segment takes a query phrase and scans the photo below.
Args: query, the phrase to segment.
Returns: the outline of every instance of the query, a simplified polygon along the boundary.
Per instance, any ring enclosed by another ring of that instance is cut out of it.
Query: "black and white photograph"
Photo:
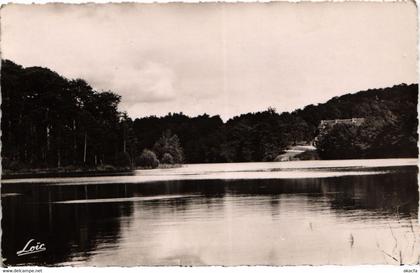
[[[415,266],[420,265],[420,241],[418,171],[418,28],[417,7],[414,1],[382,2],[357,1],[327,2],[283,2],[260,3],[90,3],[4,4],[0,10],[1,40],[1,254],[3,267],[36,266],[58,268],[70,267],[207,266],[349,266],[372,265]]]

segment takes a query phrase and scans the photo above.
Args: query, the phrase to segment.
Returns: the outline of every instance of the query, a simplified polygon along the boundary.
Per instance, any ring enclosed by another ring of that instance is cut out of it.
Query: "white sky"
[[[417,82],[416,53],[417,30],[416,7],[412,2],[382,3],[353,2],[349,3],[282,3],[223,4],[139,4],[75,5],[53,4],[33,6],[27,5],[9,5],[1,9],[1,44],[2,56],[24,66],[45,66],[68,78],[83,78],[98,90],[112,90],[122,96],[121,110],[127,111],[132,118],[150,115],[164,115],[170,112],[181,112],[193,116],[204,113],[219,114],[225,119],[243,113],[265,110],[270,106],[275,107],[278,112],[293,110],[312,103],[324,102],[334,96],[366,89],[390,86],[396,84]]]

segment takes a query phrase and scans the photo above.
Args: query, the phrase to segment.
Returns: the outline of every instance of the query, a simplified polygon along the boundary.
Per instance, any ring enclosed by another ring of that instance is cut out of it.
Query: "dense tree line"
[[[333,116],[336,118],[365,117],[365,121],[360,126],[349,124],[340,124],[333,126],[318,136],[317,150],[322,159],[357,158],[415,157],[418,157],[418,151],[417,145],[418,137],[417,131],[418,125],[417,110],[418,100],[418,84],[408,85],[403,84],[389,88],[365,91],[332,99],[326,104],[321,106],[320,110],[328,111],[332,111],[331,117],[334,113],[343,112],[342,116]],[[312,114],[320,113],[315,111]],[[333,108],[328,108],[332,106],[336,106]]]
[[[225,122],[218,116],[203,115],[192,117],[179,113],[170,113],[163,117],[150,116],[133,120],[117,109],[121,97],[110,91],[97,91],[82,79],[69,80],[46,68],[36,67],[25,68],[7,60],[3,60],[1,70],[2,112],[2,161],[4,169],[43,168],[70,166],[78,167],[83,166],[91,167],[108,165],[126,167],[147,163],[152,167],[159,163],[172,164],[183,163],[271,161],[288,146],[295,143],[312,141],[318,133],[317,129],[321,120],[358,117],[367,117],[366,125],[355,128],[336,127],[328,137],[324,137],[320,149],[322,158],[333,158],[344,154],[348,157],[417,156],[417,128],[417,84],[395,86],[391,88],[369,90],[334,98],[323,104],[311,105],[293,112],[279,113],[271,107],[265,111],[240,115]],[[345,153],[353,144],[360,148],[358,153]],[[335,147],[343,147],[340,154]]]
[[[402,157],[418,157],[416,125],[410,128],[405,128],[409,120],[405,120],[400,117],[396,118],[382,119],[378,117],[369,117],[360,126],[352,124],[338,124],[329,128],[324,132],[318,136],[316,144],[319,155],[324,159],[379,158]]]
[[[2,131],[2,158],[3,167],[9,169],[59,167],[71,165],[76,166],[84,165],[89,166],[103,164],[117,164],[119,158],[124,151],[123,140],[125,117],[117,109],[121,97],[111,92],[97,92],[82,79],[69,80],[46,68],[36,67],[25,68],[6,60],[1,64],[2,117],[1,127]]]
[[[163,130],[169,130],[178,136],[185,155],[186,162],[195,163],[218,162],[239,162],[262,161],[272,161],[278,155],[291,143],[311,140],[313,133],[313,128],[298,116],[287,113],[278,114],[273,108],[266,111],[246,114],[229,120],[225,123],[217,116],[203,115],[191,118],[181,113],[167,115],[163,117],[148,117],[135,119],[133,123],[133,129],[138,138],[138,149],[141,150],[146,148],[153,147],[153,142],[161,135]]]
[[[389,88],[368,90],[333,98],[326,103],[315,105],[310,105],[290,113],[286,112],[278,113],[273,108],[262,112],[244,114],[233,118],[224,123],[219,116],[210,117],[206,115],[190,118],[182,114],[169,114],[164,117],[148,117],[134,120],[134,129],[139,139],[139,147],[144,148],[151,147],[153,140],[159,136],[162,131],[169,128],[179,136],[187,162],[235,162],[258,161],[271,161],[288,146],[300,142],[311,142],[319,134],[318,127],[320,121],[329,119],[366,118],[365,123],[361,126],[347,126],[341,125],[335,128],[318,143],[320,155],[322,159],[341,158],[368,158],[417,156],[417,104],[418,84],[408,85],[402,84]],[[336,132],[341,135],[342,140],[338,143],[334,140]],[[358,145],[358,149],[354,148],[353,144]]]

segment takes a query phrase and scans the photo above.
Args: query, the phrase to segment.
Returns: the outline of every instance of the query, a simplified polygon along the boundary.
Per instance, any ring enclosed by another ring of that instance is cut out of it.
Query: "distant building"
[[[312,143],[316,146],[316,144],[320,136],[327,133],[329,129],[333,127],[338,124],[344,124],[360,126],[365,120],[365,118],[352,118],[350,119],[343,119],[325,120],[321,120],[319,125],[318,128],[319,133],[318,134],[315,138]]]
[[[321,120],[321,121],[318,127],[320,130],[324,129],[327,127],[333,126],[337,124],[351,124],[359,126],[365,121],[365,118],[352,118],[350,119],[343,119],[325,120]]]

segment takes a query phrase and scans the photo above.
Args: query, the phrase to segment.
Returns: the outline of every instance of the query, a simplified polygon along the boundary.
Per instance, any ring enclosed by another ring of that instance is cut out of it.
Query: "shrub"
[[[126,152],[121,152],[117,154],[116,159],[115,165],[121,167],[131,167],[131,160],[130,155]]]
[[[7,162],[7,164],[4,163],[4,160],[3,162],[3,169],[8,169],[12,171],[20,171],[26,169],[28,166],[22,162],[17,161],[13,161]]]
[[[159,158],[163,160],[163,156],[167,153],[171,155],[173,163],[179,164],[183,162],[184,159],[183,150],[180,144],[180,141],[177,135],[171,135],[171,132],[168,130],[166,130],[154,145],[153,149],[156,153]]]
[[[141,155],[137,157],[135,161],[137,167],[138,166],[148,168],[157,168],[159,164],[159,160],[157,159],[156,155],[153,151],[146,149],[144,149]]]
[[[163,164],[174,164],[174,159],[172,155],[168,153],[165,153],[162,158],[162,160],[161,160]]]

